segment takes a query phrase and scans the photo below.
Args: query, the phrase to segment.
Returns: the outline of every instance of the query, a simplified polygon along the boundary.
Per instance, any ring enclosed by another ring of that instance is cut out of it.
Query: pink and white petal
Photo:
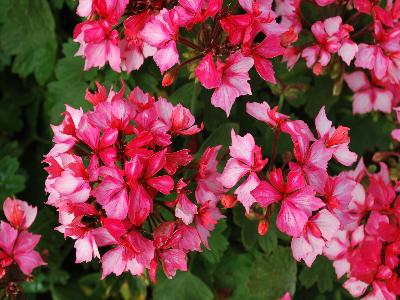
[[[365,292],[369,285],[366,283],[355,278],[349,278],[343,285],[344,288],[354,297],[358,297],[362,296]]]
[[[301,236],[293,238],[291,242],[291,246],[293,257],[299,262],[306,257],[307,254],[313,251],[312,247],[308,242],[302,234]]]
[[[258,120],[266,123],[269,124],[271,120],[268,114],[268,111],[270,111],[270,107],[267,102],[264,101],[263,103],[251,102],[247,102],[246,105],[246,112],[253,117]]]
[[[348,144],[340,144],[336,149],[333,155],[336,160],[340,163],[345,166],[351,166],[357,159],[357,154],[353,152],[350,151],[348,147]]]
[[[259,185],[260,181],[256,174],[253,171],[248,177],[246,181],[239,186],[234,192],[237,196],[238,201],[242,203],[242,204],[245,208],[246,212],[249,213],[250,207],[257,201],[251,192]]]
[[[234,129],[232,129],[231,132],[231,141],[232,145],[229,148],[231,157],[232,157],[244,163],[249,166],[253,166],[252,165],[254,161],[253,151],[255,146],[255,141],[252,135],[248,133],[244,136],[243,137],[235,133]]]
[[[338,54],[347,65],[349,66],[351,62],[354,58],[358,50],[358,45],[350,40],[345,40],[347,41],[343,42],[338,52]]]
[[[163,48],[159,49],[153,57],[154,60],[162,73],[169,69],[177,63],[179,63],[179,55],[177,50],[175,41],[171,41]]]
[[[365,72],[361,71],[354,71],[356,72],[348,73],[344,74],[344,79],[349,87],[353,92],[355,92],[369,88],[370,84],[370,83],[367,76],[366,76]]]
[[[353,97],[353,114],[364,114],[372,111],[373,110],[372,97],[371,92],[372,91],[368,90],[367,91],[363,91],[355,93]]]
[[[9,224],[1,220],[0,225],[0,248],[4,250],[7,254],[11,255],[15,243],[18,235],[18,231],[15,229]]]
[[[343,258],[341,259],[336,260],[333,262],[333,266],[334,268],[338,279],[350,271],[350,264],[347,259]]]
[[[295,207],[294,205],[287,201],[283,201],[280,211],[279,211],[276,224],[278,229],[283,232],[290,236],[295,237],[299,237],[303,231],[308,219],[308,217],[305,212]]]
[[[329,132],[332,126],[332,122],[329,120],[327,118],[325,110],[325,109],[324,105],[320,110],[315,120],[315,125],[317,130],[320,137],[325,137]]]
[[[316,224],[322,235],[325,240],[329,241],[336,233],[339,230],[340,224],[339,220],[331,213],[326,209],[323,209],[317,213],[313,218],[313,223]]]
[[[231,85],[222,84],[221,86],[216,89],[215,90],[212,96],[211,101],[212,105],[216,107],[218,107],[222,109],[226,112],[227,116],[228,117],[229,117],[231,109],[236,99],[236,98],[240,96],[239,90],[230,86]]]
[[[227,188],[231,188],[244,176],[249,172],[251,168],[234,158],[230,158],[227,163],[223,172],[219,178],[218,179],[218,180],[223,186]]]
[[[281,200],[282,196],[280,192],[275,189],[271,184],[266,181],[261,181],[257,187],[251,192],[252,195],[261,206],[266,207]]]
[[[126,262],[123,258],[124,254],[124,249],[120,246],[119,246],[105,253],[102,258],[102,274],[101,279],[103,279],[109,275],[109,274],[113,273],[118,276],[122,274],[125,271],[126,267]]]
[[[376,96],[374,104],[373,103],[374,110],[383,112],[388,114],[391,113],[392,109],[392,105],[393,95],[391,91],[387,90],[379,89],[375,89],[375,94]]]
[[[337,17],[332,17],[324,20],[324,28],[327,34],[331,36],[338,32],[342,24],[342,18],[339,16],[335,16]]]
[[[29,252],[17,254],[19,255],[15,257],[15,259],[18,265],[22,272],[26,275],[30,275],[34,269],[38,267],[46,264],[41,257],[38,252],[34,251]]]

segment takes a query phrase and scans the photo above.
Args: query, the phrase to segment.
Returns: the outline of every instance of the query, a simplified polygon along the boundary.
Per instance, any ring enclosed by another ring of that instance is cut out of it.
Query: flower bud
[[[172,85],[176,77],[176,73],[175,75],[174,72],[169,72],[165,74],[162,80],[162,86],[165,87]]]
[[[269,225],[269,221],[268,221],[264,218],[260,220],[258,226],[258,231],[259,235],[264,236],[268,231]]]
[[[236,205],[237,201],[236,196],[228,194],[226,194],[222,197],[221,201],[222,205],[226,208],[232,208]]]

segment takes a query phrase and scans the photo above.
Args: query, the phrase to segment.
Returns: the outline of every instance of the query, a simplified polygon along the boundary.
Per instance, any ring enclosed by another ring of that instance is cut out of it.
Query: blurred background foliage
[[[333,76],[314,77],[301,62],[290,73],[280,61],[274,62],[280,85],[269,86],[255,73],[251,74],[252,96],[242,97],[234,105],[231,116],[228,120],[224,112],[211,106],[210,101],[211,93],[201,88],[192,78],[190,68],[180,73],[175,83],[167,89],[161,89],[161,75],[154,63],[149,59],[139,72],[118,74],[109,69],[83,71],[83,59],[74,56],[78,46],[71,40],[73,29],[80,20],[75,14],[76,0],[0,0],[0,206],[6,196],[15,196],[39,207],[41,211],[31,231],[42,234],[39,248],[48,265],[35,271],[33,281],[24,285],[25,295],[30,299],[160,299],[172,300],[244,299],[276,299],[288,291],[295,292],[295,299],[346,299],[351,297],[340,287],[342,282],[337,280],[330,262],[319,257],[311,269],[295,262],[291,255],[289,240],[272,226],[264,238],[257,234],[257,222],[245,217],[243,208],[238,206],[225,212],[227,218],[220,222],[212,235],[210,243],[212,250],[190,255],[190,272],[180,273],[171,281],[159,274],[158,285],[152,285],[146,278],[127,275],[99,280],[99,263],[76,264],[72,240],[65,240],[61,234],[53,230],[57,223],[55,210],[45,205],[44,181],[46,176],[41,163],[43,156],[52,146],[50,125],[59,122],[65,105],[87,107],[84,98],[85,89],[94,89],[96,81],[118,89],[123,78],[130,89],[138,84],[144,91],[167,97],[174,103],[180,102],[191,109],[198,121],[204,121],[205,129],[190,145],[203,151],[207,146],[219,144],[229,145],[231,127],[242,133],[251,132],[267,156],[271,153],[272,132],[266,125],[252,119],[245,112],[245,101],[268,101],[273,107],[281,97],[283,113],[305,120],[312,126],[316,115],[322,105],[326,106],[330,118],[336,123],[351,127],[351,148],[369,162],[374,151],[393,149],[389,134],[394,123],[390,116],[375,114],[356,116],[351,115],[351,95],[340,79]],[[290,149],[291,144],[288,138],[281,135],[278,150],[280,156]],[[338,172],[342,168],[334,164],[331,171]]]

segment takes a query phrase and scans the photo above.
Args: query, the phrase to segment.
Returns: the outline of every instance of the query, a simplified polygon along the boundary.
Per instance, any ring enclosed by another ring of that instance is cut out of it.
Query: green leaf
[[[57,50],[57,46],[55,34],[55,25],[52,13],[47,0],[13,0],[9,6],[2,29],[0,33],[0,46],[8,55],[15,55],[15,59],[13,65],[12,70],[23,78],[34,72],[35,77],[39,84],[43,84],[51,77],[54,67]]]
[[[246,253],[239,253],[229,249],[223,257],[216,270],[214,274],[215,280],[215,284],[218,289],[222,289],[228,292],[229,295],[237,295],[243,287],[246,287],[248,277],[251,270],[252,264],[253,259],[250,254]]]
[[[209,241],[210,250],[205,249],[202,254],[205,259],[209,262],[213,264],[215,264],[219,262],[224,253],[227,249],[229,244],[226,237],[224,236],[223,232],[227,229],[227,225],[225,220],[221,220],[212,232]]]
[[[277,247],[278,243],[277,230],[274,224],[272,223],[271,223],[268,230],[267,234],[264,236],[259,236],[258,239],[258,243],[260,247],[263,251],[264,253],[269,254]]]
[[[168,300],[172,299],[177,300],[208,300],[215,299],[211,291],[198,277],[194,275],[190,272],[180,272],[171,280],[165,280],[157,284],[154,289],[154,300]]]
[[[306,104],[305,109],[306,113],[313,119],[315,118],[322,106],[326,106],[325,107],[328,112],[334,103],[335,104],[338,101],[339,97],[333,95],[333,83],[331,79],[327,76],[323,77],[320,76],[315,78],[314,84],[305,92],[303,96],[305,99]]]
[[[8,155],[0,159],[0,201],[1,201],[8,196],[11,196],[23,190],[25,186],[25,177],[19,174],[18,173],[19,167],[19,163],[17,158]]]
[[[269,255],[259,255],[254,262],[248,283],[248,290],[251,296],[252,296],[256,299],[270,300],[275,300],[284,295],[288,291],[293,295],[295,291],[296,283],[297,264],[293,258],[290,248],[279,246]]]
[[[305,267],[300,273],[299,278],[300,282],[304,287],[309,288],[315,284],[318,286],[318,290],[322,293],[327,292],[331,292],[333,289],[333,284],[336,278],[334,270],[330,261],[326,258],[320,255],[314,262],[311,268]]]
[[[96,72],[95,70],[88,72],[83,72],[83,60],[79,57],[75,57],[74,54],[78,48],[77,44],[71,40],[63,45],[63,52],[65,57],[58,61],[55,72],[56,76],[56,80],[48,84],[48,89],[49,93],[46,104],[48,112],[52,122],[56,122],[60,120],[60,115],[65,109],[65,103],[75,108],[81,107],[86,108],[90,107],[89,103],[84,98],[85,92],[88,86],[90,80]]]

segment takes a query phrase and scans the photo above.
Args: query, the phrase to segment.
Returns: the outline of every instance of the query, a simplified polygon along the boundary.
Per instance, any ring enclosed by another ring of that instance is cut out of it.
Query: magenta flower
[[[299,237],[303,231],[306,224],[313,211],[317,210],[325,205],[319,198],[315,197],[315,191],[312,186],[307,186],[305,181],[301,174],[290,171],[287,177],[286,183],[285,183],[281,169],[276,169],[270,172],[269,181],[261,181],[260,183],[251,193],[256,200],[261,206],[266,207],[272,204],[280,202],[282,203],[277,220],[277,227],[283,232],[294,237]]]

